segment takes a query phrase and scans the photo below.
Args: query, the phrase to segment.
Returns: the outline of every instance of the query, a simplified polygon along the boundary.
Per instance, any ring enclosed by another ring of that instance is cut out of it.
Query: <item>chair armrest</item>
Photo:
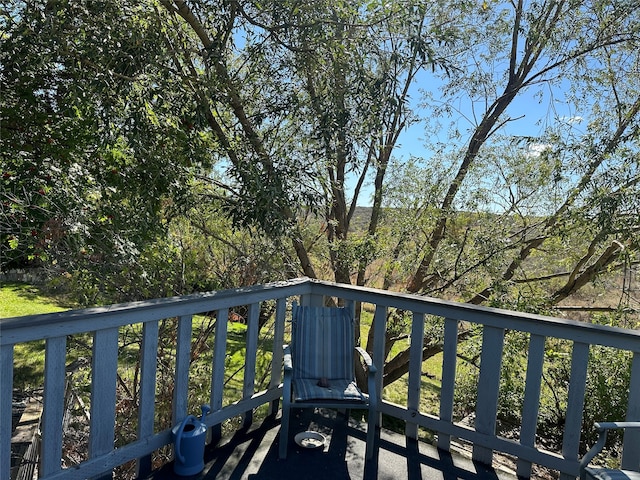
[[[369,428],[376,428],[379,426],[378,419],[378,396],[376,392],[376,376],[377,370],[368,352],[361,347],[357,346],[354,348],[361,356],[368,370],[367,381],[367,389],[370,414],[374,413],[374,419],[373,423],[369,423]],[[369,421],[371,422],[371,417]]]
[[[289,371],[289,372],[293,370],[292,359],[291,351],[289,345],[284,345],[283,348],[283,361],[285,373]]]
[[[371,358],[368,352],[361,347],[357,346],[355,348],[356,350],[361,356],[370,373],[375,373],[378,371],[373,363]]]
[[[585,480],[585,470],[591,461],[603,448],[605,444],[608,430],[617,429],[633,429],[640,428],[640,422],[596,422],[594,425],[599,433],[598,440],[585,455],[580,462],[579,470],[581,480]]]
[[[596,422],[594,425],[598,431],[604,430],[619,429],[627,429],[627,428],[631,429],[640,428],[640,422]]]

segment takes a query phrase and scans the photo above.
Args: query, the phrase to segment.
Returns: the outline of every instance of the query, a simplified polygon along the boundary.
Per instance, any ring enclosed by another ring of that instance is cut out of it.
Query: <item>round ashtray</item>
[[[316,449],[324,446],[326,440],[325,436],[317,432],[309,431],[305,431],[299,433],[295,435],[294,439],[297,444],[302,447],[308,449]]]

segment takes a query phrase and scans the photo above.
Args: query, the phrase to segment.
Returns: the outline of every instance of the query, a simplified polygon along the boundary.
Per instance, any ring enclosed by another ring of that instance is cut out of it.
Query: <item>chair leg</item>
[[[375,439],[376,431],[378,426],[378,422],[376,420],[376,415],[373,411],[369,410],[368,415],[367,430],[366,443],[365,460],[369,460],[373,458]]]
[[[284,460],[287,456],[288,442],[289,435],[290,407],[289,402],[283,401],[282,415],[281,422],[280,432],[279,449],[279,458]]]

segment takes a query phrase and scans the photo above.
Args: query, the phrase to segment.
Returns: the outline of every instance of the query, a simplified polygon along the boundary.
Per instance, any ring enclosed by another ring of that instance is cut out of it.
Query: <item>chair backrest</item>
[[[292,310],[292,330],[293,378],[324,379],[354,379],[354,321],[350,310],[345,308],[301,306],[294,303]]]

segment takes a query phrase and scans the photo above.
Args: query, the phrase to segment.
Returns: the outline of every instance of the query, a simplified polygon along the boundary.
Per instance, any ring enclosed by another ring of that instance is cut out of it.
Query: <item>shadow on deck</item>
[[[278,457],[280,419],[269,419],[247,431],[241,431],[214,447],[208,446],[205,455],[205,469],[201,474],[190,477],[181,477],[174,474],[171,463],[153,474],[148,480],[186,479],[191,480],[211,480],[215,479],[234,480],[290,480],[342,479],[415,480],[419,479],[440,480],[515,480],[516,476],[511,472],[488,468],[461,456],[441,451],[430,445],[409,440],[405,436],[382,429],[376,443],[377,449],[372,460],[365,463],[365,448],[366,426],[330,411],[312,412],[303,410],[296,411],[291,426],[292,437],[289,442],[288,458],[282,461]],[[293,434],[306,430],[321,432],[328,438],[324,449],[308,450],[299,447],[293,440]]]

